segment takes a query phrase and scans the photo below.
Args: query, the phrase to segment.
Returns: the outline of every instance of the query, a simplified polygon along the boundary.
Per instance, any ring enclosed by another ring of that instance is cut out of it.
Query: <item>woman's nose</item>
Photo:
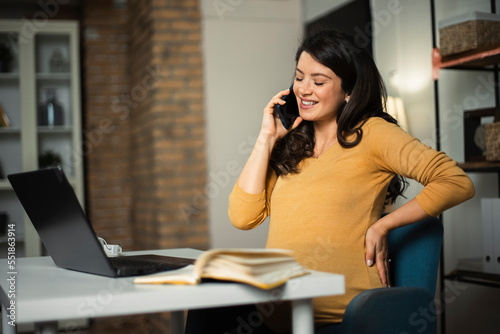
[[[303,95],[307,95],[310,94],[311,90],[309,85],[307,83],[303,82],[302,82],[298,89],[299,93]]]

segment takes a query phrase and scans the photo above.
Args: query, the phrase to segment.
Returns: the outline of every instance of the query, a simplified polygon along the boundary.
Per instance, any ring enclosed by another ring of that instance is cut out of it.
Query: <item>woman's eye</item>
[[[315,85],[317,86],[321,86],[325,83],[316,82],[315,81]]]
[[[299,82],[303,80],[302,78],[295,77],[295,81],[298,81]]]

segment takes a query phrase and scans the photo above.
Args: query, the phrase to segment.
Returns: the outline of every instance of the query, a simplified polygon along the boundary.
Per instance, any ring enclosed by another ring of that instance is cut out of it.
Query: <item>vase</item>
[[[57,101],[55,89],[51,88],[45,90],[45,95],[46,97],[44,102],[40,105],[39,112],[39,117],[38,124],[43,126],[47,126],[51,127],[57,125],[63,125],[64,121],[64,115],[62,105]]]

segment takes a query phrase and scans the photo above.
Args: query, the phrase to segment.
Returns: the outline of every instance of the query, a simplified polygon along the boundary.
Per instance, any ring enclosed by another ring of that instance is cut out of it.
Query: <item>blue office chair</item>
[[[391,262],[391,288],[378,288],[365,291],[356,296],[349,304],[346,310],[340,330],[340,334],[408,334],[412,333],[427,334],[437,334],[437,318],[434,300],[443,234],[443,227],[441,221],[437,218],[429,218],[422,221],[391,231],[388,239]]]

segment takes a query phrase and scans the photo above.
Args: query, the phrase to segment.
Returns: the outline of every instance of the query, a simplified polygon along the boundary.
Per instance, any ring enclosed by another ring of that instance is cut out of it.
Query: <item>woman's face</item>
[[[304,120],[320,122],[327,122],[336,121],[338,111],[345,102],[348,97],[347,93],[341,88],[341,79],[329,68],[316,61],[311,55],[303,51],[297,63],[295,80],[293,90],[296,96],[300,115]]]

